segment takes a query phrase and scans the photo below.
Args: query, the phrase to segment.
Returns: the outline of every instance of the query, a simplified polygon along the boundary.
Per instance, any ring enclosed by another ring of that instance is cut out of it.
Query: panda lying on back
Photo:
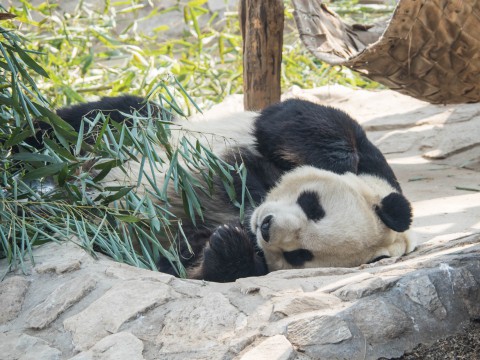
[[[233,281],[243,277],[263,275],[273,270],[312,267],[353,267],[385,257],[400,256],[412,250],[414,246],[405,231],[409,228],[412,216],[409,201],[402,195],[400,186],[392,170],[379,150],[369,141],[360,125],[342,111],[301,100],[288,100],[269,107],[259,113],[241,113],[219,121],[187,122],[181,125],[190,130],[212,132],[237,139],[237,144],[228,149],[218,150],[218,144],[213,144],[214,151],[221,151],[224,161],[233,162],[240,156],[247,170],[246,185],[257,207],[246,210],[247,217],[242,225],[239,221],[238,209],[231,205],[223,187],[218,184],[213,198],[201,198],[205,222],[194,227],[183,214],[183,207],[176,194],[172,195],[170,211],[183,219],[184,231],[195,255],[191,255],[186,247],[180,249],[181,260],[191,278],[223,282]],[[58,115],[78,129],[83,116],[94,110],[102,110],[118,121],[123,119],[119,112],[127,113],[142,108],[142,99],[130,95],[59,109]],[[126,179],[123,173],[111,171],[108,181],[135,182],[140,167],[132,165],[131,178]],[[175,274],[174,267],[165,259],[158,264],[160,271]],[[241,179],[235,179],[235,186],[241,190]],[[158,181],[162,181],[164,174],[158,174]],[[146,179],[141,186],[150,186]]]

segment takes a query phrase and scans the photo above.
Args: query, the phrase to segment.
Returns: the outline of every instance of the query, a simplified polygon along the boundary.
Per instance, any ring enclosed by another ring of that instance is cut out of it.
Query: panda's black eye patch
[[[306,191],[301,193],[297,200],[297,203],[301,208],[306,215],[308,219],[315,221],[319,220],[325,216],[325,212],[320,203],[320,198],[319,200],[318,194],[312,191]]]
[[[302,266],[307,261],[309,261],[313,259],[313,255],[309,250],[303,249],[298,249],[291,251],[287,252],[283,252],[283,255],[286,261],[293,266]]]

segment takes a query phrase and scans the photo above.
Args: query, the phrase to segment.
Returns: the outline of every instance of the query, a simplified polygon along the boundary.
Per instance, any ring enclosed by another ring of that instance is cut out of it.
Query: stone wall
[[[398,356],[420,343],[426,343],[461,330],[468,320],[480,317],[480,289],[479,234],[446,243],[424,244],[413,254],[400,259],[387,259],[378,264],[352,269],[339,268],[280,271],[263,277],[241,279],[231,285],[181,279],[116,263],[100,255],[97,261],[72,243],[44,245],[35,251],[37,263],[28,276],[10,274],[0,285],[0,359],[230,359],[372,359]]]

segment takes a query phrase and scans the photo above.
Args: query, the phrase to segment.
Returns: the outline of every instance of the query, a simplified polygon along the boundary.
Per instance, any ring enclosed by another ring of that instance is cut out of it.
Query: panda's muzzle
[[[260,229],[261,234],[264,241],[268,242],[270,237],[270,228],[273,221],[273,216],[271,215],[267,215],[263,220],[261,224]]]

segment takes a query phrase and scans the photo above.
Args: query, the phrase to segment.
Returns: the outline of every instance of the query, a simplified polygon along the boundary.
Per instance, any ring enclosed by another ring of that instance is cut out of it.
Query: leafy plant
[[[22,24],[23,32],[28,33],[27,49],[43,52],[44,56],[36,59],[51,77],[47,80],[35,77],[39,87],[55,107],[86,100],[94,95],[114,95],[125,92],[144,95],[150,92],[155,84],[173,75],[201,108],[205,109],[222,101],[227,95],[241,93],[243,88],[242,42],[237,9],[226,12],[223,17],[211,13],[205,8],[206,0],[179,1],[177,5],[157,8],[136,0],[125,2],[105,2],[104,6],[93,5],[87,1],[80,1],[74,9],[59,11],[57,3],[47,2],[34,6],[24,0],[21,7],[9,9],[17,16],[16,21]],[[308,52],[300,41],[293,20],[291,3],[286,0],[286,26],[283,57],[282,89],[286,90],[295,85],[308,88],[334,83],[363,87],[378,87],[376,83],[364,79],[347,69],[322,63]],[[183,14],[183,32],[177,31],[177,37],[162,35],[171,30],[168,25],[161,24],[147,32],[143,30],[150,20]],[[332,6],[347,17],[365,13],[366,7],[354,4],[351,0],[333,2]],[[179,103],[186,108],[188,114],[197,111],[188,100],[179,98]]]
[[[0,254],[6,257],[11,266],[23,265],[26,256],[34,263],[31,252],[33,246],[49,241],[71,240],[92,253],[94,249],[102,251],[116,260],[144,268],[155,269],[160,257],[166,257],[181,275],[185,274],[173,244],[177,241],[185,241],[179,219],[169,212],[168,183],[183,198],[186,213],[193,223],[204,216],[197,196],[201,192],[211,196],[214,174],[220,178],[232,200],[239,199],[232,184],[232,176],[236,171],[244,180],[246,171],[241,164],[229,165],[218,158],[206,147],[183,132],[172,138],[172,132],[182,132],[181,128],[172,122],[173,115],[185,116],[175,97],[182,93],[182,99],[191,100],[177,79],[170,77],[152,86],[149,96],[157,105],[146,103],[142,113],[125,114],[132,126],[116,123],[101,113],[92,118],[85,118],[78,133],[49,109],[49,105],[42,96],[30,73],[34,72],[47,79],[47,72],[30,56],[31,52],[23,49],[23,39],[7,29],[0,28],[3,37],[0,46],[5,61],[0,62],[0,103],[1,107],[0,138],[0,170],[3,175],[0,182]],[[123,172],[130,183],[108,183],[103,181],[111,171]],[[40,123],[47,124],[53,132],[45,135],[39,144],[32,139]],[[130,179],[128,166],[138,166],[140,178]],[[163,186],[156,181],[161,173],[166,174]],[[198,173],[204,182],[199,181],[191,175],[191,171]],[[242,196],[238,205],[242,213],[244,202]],[[164,157],[158,150],[159,146],[166,151]],[[159,238],[168,239],[167,243],[161,243]]]

